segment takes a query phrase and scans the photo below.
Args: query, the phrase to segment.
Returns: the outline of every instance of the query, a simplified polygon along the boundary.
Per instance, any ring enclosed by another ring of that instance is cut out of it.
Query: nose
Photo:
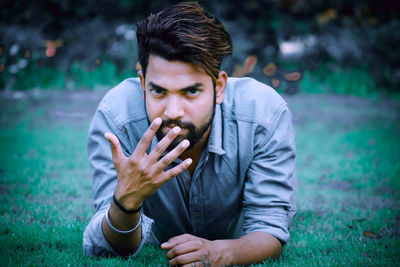
[[[183,117],[184,113],[182,104],[179,98],[179,96],[169,96],[167,100],[166,107],[164,113],[165,117],[169,119],[179,119]]]

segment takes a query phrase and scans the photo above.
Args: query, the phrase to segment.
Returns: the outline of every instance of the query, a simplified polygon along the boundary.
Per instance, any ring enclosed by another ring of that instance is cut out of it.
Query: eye
[[[161,96],[165,94],[164,90],[165,92],[165,90],[158,88],[152,88],[154,89],[150,89],[150,91],[153,95],[157,96]]]
[[[200,92],[200,90],[198,89],[196,89],[192,88],[194,89],[189,89],[185,90],[186,95],[190,96],[194,97],[192,96],[197,96]]]

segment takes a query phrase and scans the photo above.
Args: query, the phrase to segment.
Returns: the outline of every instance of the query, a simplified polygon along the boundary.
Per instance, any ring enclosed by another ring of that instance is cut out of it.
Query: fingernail
[[[192,159],[190,158],[186,160],[186,165],[188,166],[192,164]]]
[[[178,134],[180,131],[181,130],[180,127],[177,126],[172,129],[173,133]]]
[[[182,141],[182,146],[183,148],[187,148],[190,144],[191,143],[187,140],[183,140],[185,141]]]
[[[160,125],[162,121],[162,120],[158,117],[154,119],[153,123],[156,125]]]

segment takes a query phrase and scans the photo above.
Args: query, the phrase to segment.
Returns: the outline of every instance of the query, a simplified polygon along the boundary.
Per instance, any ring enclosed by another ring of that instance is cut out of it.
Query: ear
[[[220,104],[223,102],[224,98],[225,88],[226,90],[228,76],[226,72],[224,71],[220,71],[218,75],[218,78],[216,82],[216,104]]]
[[[143,95],[142,93],[144,99],[145,89],[145,80],[143,74],[143,73],[140,69],[138,72],[138,76],[139,76],[142,89]]]

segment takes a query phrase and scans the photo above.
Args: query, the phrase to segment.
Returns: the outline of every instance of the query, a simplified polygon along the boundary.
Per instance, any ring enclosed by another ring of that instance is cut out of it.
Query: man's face
[[[150,122],[159,116],[163,122],[157,134],[159,141],[164,136],[175,126],[181,127],[181,134],[174,141],[168,149],[172,149],[184,139],[188,139],[190,143],[189,150],[208,133],[212,121],[216,102],[221,103],[223,99],[224,84],[222,92],[219,84],[214,88],[211,77],[207,75],[203,69],[191,63],[187,63],[179,61],[169,61],[154,55],[150,55],[145,78],[140,74],[141,81],[145,100],[147,115]]]

